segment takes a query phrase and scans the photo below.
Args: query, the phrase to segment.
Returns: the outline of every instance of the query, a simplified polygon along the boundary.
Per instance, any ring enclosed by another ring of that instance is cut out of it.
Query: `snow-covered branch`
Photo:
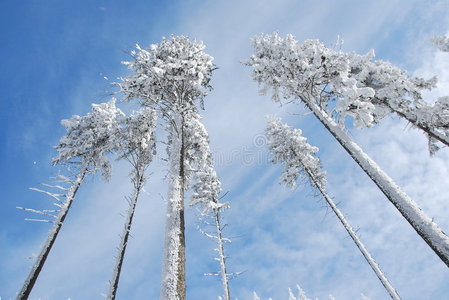
[[[313,98],[317,106],[328,114],[334,114],[340,127],[344,126],[346,117],[353,117],[355,127],[369,127],[379,122],[388,114],[395,113],[426,133],[431,138],[449,146],[448,116],[449,110],[446,106],[437,103],[423,101],[422,91],[434,88],[436,84],[436,77],[427,80],[408,76],[406,72],[383,60],[373,60],[375,51],[371,51],[364,55],[333,50],[326,47],[317,40],[306,40],[300,45],[291,34],[283,38],[276,33],[271,35],[261,35],[254,38],[253,43],[255,53],[245,64],[253,67],[253,77],[261,86],[261,92],[265,93],[271,88],[273,100],[280,101],[281,96],[285,98],[299,98],[304,97]]]

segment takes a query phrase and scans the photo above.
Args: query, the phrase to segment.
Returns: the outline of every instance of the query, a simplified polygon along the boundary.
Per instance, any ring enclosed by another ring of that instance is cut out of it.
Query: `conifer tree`
[[[63,164],[67,166],[76,173],[75,177],[71,180],[71,186],[68,190],[65,196],[65,200],[61,206],[57,217],[53,222],[53,226],[44,245],[23,286],[16,299],[28,299],[34,285],[42,269],[60,230],[80,186],[86,175],[95,173],[100,170],[105,179],[110,178],[111,168],[106,154],[112,151],[115,147],[115,139],[114,135],[117,129],[118,123],[118,118],[124,114],[115,106],[115,98],[106,103],[96,104],[92,104],[92,111],[85,116],[74,115],[71,119],[60,121],[65,128],[66,126],[67,134],[61,138],[59,143],[56,147],[59,155],[53,159],[53,164]]]
[[[335,214],[370,266],[392,299],[399,300],[400,297],[358,236],[356,234],[349,222],[326,191],[326,180],[325,173],[321,171],[321,164],[319,158],[315,156],[319,149],[307,143],[307,139],[303,137],[300,129],[294,129],[275,118],[271,118],[266,129],[267,144],[273,156],[273,163],[281,163],[285,166],[282,174],[281,181],[292,188],[296,187],[297,181],[301,178],[306,178],[309,182],[311,186],[318,190],[321,195]]]
[[[213,58],[202,50],[206,47],[201,43],[193,42],[183,36],[172,36],[168,39],[163,39],[161,43],[151,45],[147,51],[137,46],[137,51],[131,52],[135,60],[125,63],[133,73],[120,83],[121,89],[125,94],[125,100],[138,99],[142,106],[154,107],[165,122],[165,128],[168,134],[167,149],[169,168],[168,180],[169,180],[165,242],[164,259],[164,267],[161,292],[161,299],[184,300],[186,292],[185,273],[184,194],[190,179],[185,159],[189,156],[187,145],[195,133],[188,130],[191,120],[198,120],[197,116],[199,108],[203,107],[203,99],[211,88],[209,82],[214,69]]]
[[[119,158],[125,159],[131,164],[132,168],[130,175],[133,186],[133,193],[128,199],[129,203],[129,207],[118,251],[118,255],[116,259],[116,265],[113,272],[113,276],[110,282],[110,287],[108,295],[108,299],[115,299],[118,287],[120,275],[129,238],[134,215],[138,199],[147,178],[145,173],[153,158],[155,147],[155,140],[156,114],[153,108],[142,108],[142,109],[123,119],[116,134],[118,141],[116,150],[120,153]]]
[[[402,72],[379,63],[381,72],[372,74],[362,62],[370,59],[372,54],[362,57],[345,56],[338,52],[327,49],[318,40],[307,40],[300,46],[291,34],[282,39],[276,34],[262,35],[254,37],[253,44],[255,52],[245,64],[253,68],[252,78],[261,85],[262,93],[272,89],[274,101],[280,101],[280,96],[300,101],[307,107],[359,165],[421,237],[426,242],[445,264],[449,267],[449,238],[435,222],[421,210],[418,206],[348,135],[344,130],[345,116],[353,116],[356,126],[369,126],[388,111],[407,112],[406,108],[411,107],[414,111],[414,106],[408,106],[407,95],[418,101],[421,89],[433,86],[433,82],[415,78],[402,82]],[[375,78],[371,85],[367,84],[370,78]],[[438,130],[438,124],[432,124],[433,129]],[[336,118],[331,117],[333,110]],[[436,133],[431,137],[439,138]],[[397,106],[391,104],[398,102]],[[427,132],[430,136],[432,131]]]

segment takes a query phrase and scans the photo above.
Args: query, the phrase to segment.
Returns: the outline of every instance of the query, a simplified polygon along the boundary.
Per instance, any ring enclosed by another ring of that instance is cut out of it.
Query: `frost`
[[[143,107],[152,107],[165,122],[165,128],[168,133],[167,148],[169,167],[168,179],[169,183],[167,207],[167,213],[164,254],[164,266],[161,299],[185,299],[185,250],[184,227],[184,193],[187,188],[193,188],[192,205],[199,203],[206,205],[216,197],[220,191],[220,184],[213,168],[208,143],[207,133],[200,121],[198,106],[203,107],[203,99],[211,88],[209,84],[212,72],[215,68],[212,57],[203,51],[205,47],[202,43],[192,42],[185,36],[172,36],[168,39],[163,39],[161,43],[151,45],[147,50],[136,45],[137,50],[132,52],[133,61],[123,63],[133,72],[130,76],[123,78],[120,87],[125,96],[124,100],[138,99]]]
[[[356,245],[383,285],[392,298],[396,300],[400,300],[399,296],[380,268],[359,238],[346,218],[343,214],[337,207],[333,200],[327,193],[325,189],[325,175],[321,170],[321,164],[319,160],[315,155],[319,148],[311,146],[301,134],[301,130],[292,128],[287,125],[282,123],[280,119],[270,118],[266,131],[268,147],[274,156],[273,162],[276,163],[280,162],[284,164],[284,171],[281,180],[289,186],[294,187],[297,180],[301,177],[306,177],[312,186],[316,188],[321,194],[324,199],[335,214]],[[298,285],[298,299],[307,299],[304,293]],[[289,289],[290,296],[289,300],[298,300]]]
[[[266,130],[267,144],[269,149],[273,154],[272,162],[277,163],[283,163],[284,169],[281,179],[282,182],[291,187],[296,187],[297,181],[300,178],[310,179],[308,174],[312,175],[314,180],[310,180],[312,186],[324,188],[326,183],[325,173],[321,171],[321,167],[319,159],[315,155],[319,149],[307,143],[307,139],[303,137],[300,129],[294,129],[283,123],[278,118],[270,117],[268,123]]]
[[[449,52],[449,37],[445,36],[436,36],[431,38],[431,42],[441,51],[445,52]]]
[[[409,76],[402,70],[387,62],[380,60],[374,60],[374,50],[362,55],[351,53],[346,53],[327,48],[317,40],[306,40],[300,45],[291,34],[282,39],[277,33],[270,35],[261,35],[254,38],[253,43],[255,52],[245,64],[253,67],[253,79],[260,83],[262,93],[266,93],[271,88],[273,92],[272,97],[276,102],[282,98],[296,98],[306,97],[313,98],[316,104],[330,115],[334,115],[340,127],[344,126],[346,117],[353,117],[356,128],[369,127],[379,122],[388,114],[395,113],[443,144],[449,145],[449,131],[447,119],[448,109],[438,110],[435,104],[423,100],[422,91],[434,88],[436,84],[436,77],[428,80]]]
[[[112,152],[116,148],[117,140],[116,133],[118,129],[119,119],[124,116],[123,112],[115,106],[116,99],[112,98],[109,102],[98,104],[92,104],[92,111],[83,117],[76,115],[70,119],[61,121],[61,124],[65,127],[67,131],[66,135],[61,138],[59,144],[55,147],[58,152],[58,156],[53,159],[53,164],[73,162],[82,163],[88,167],[90,174],[100,170],[104,178],[108,179],[110,177],[111,167],[106,154]]]
[[[316,40],[307,40],[299,46],[291,34],[282,39],[278,34],[256,36],[253,40],[254,54],[245,64],[253,68],[252,76],[261,86],[261,92],[273,91],[273,101],[279,101],[279,93],[285,98],[292,98],[303,103],[318,119],[373,181],[402,215],[445,264],[449,266],[449,238],[436,223],[420,209],[418,205],[406,194],[393,181],[346,133],[342,128],[342,119],[347,115],[354,115],[359,125],[372,117],[374,121],[383,116],[366,108],[358,105],[356,101],[371,102],[375,107],[384,109],[383,114],[390,109],[408,120],[434,138],[445,144],[447,137],[435,126],[426,128],[416,121],[409,112],[419,108],[420,90],[434,87],[435,79],[427,81],[419,78],[407,78],[404,72],[386,63],[379,61],[372,62],[377,73],[371,74],[370,63],[364,64],[373,57],[371,52],[364,56],[348,55],[328,49]],[[337,121],[332,117],[331,100],[341,101],[341,99],[347,101],[337,113]],[[372,99],[361,97],[371,93],[359,91],[365,88],[372,88],[376,93]],[[294,175],[295,170],[288,169],[287,178]],[[446,103],[446,98],[439,102]],[[369,81],[375,78],[379,81]]]

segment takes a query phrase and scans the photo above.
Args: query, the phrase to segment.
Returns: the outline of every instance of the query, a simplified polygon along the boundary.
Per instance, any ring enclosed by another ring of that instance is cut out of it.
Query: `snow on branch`
[[[195,112],[189,112],[185,117],[184,135],[185,137],[184,165],[186,172],[186,177],[188,185],[193,191],[191,198],[190,205],[192,206],[200,204],[204,207],[204,213],[207,214],[209,210],[213,210],[227,205],[218,201],[221,190],[221,184],[215,171],[211,152],[209,144],[209,136],[204,126],[201,122],[201,116]]]
[[[148,49],[143,49],[138,45],[136,45],[136,51],[131,51],[134,61],[122,62],[133,72],[130,76],[123,78],[119,85],[121,89],[125,94],[125,100],[130,100],[136,98],[141,99],[145,105],[151,105],[156,104],[160,105],[169,112],[175,106],[192,106],[195,99],[200,99],[204,98],[209,90],[211,90],[210,81],[212,72],[215,68],[212,57],[204,52],[205,47],[204,44],[190,41],[187,36],[172,36],[167,39],[164,38],[161,43],[150,45]]]
[[[126,158],[133,166],[133,173],[137,172],[142,167],[146,168],[151,162],[156,152],[155,132],[157,123],[157,116],[154,108],[148,107],[144,107],[139,110],[134,112],[130,115],[120,119],[120,121],[116,135],[120,142],[116,144],[116,149],[119,153],[119,159]],[[132,173],[130,177],[134,178],[135,177]]]
[[[258,35],[253,40],[254,54],[244,64],[253,67],[252,78],[259,83],[261,93],[265,94],[268,90],[272,90],[272,99],[279,102],[281,98],[306,101],[311,100],[329,115],[333,115],[340,126],[344,128],[346,117],[353,117],[355,127],[369,127],[379,122],[388,114],[395,113],[423,131],[432,138],[444,144],[449,146],[449,136],[448,119],[449,109],[443,105],[446,99],[438,99],[438,101],[424,101],[422,91],[434,88],[437,82],[436,77],[426,79],[410,76],[403,70],[387,62],[380,60],[374,60],[374,50],[362,55],[354,53],[346,53],[327,48],[319,40],[305,40],[302,44],[298,43],[292,35],[287,35],[284,39],[276,33],[269,35]],[[439,45],[443,45],[446,39],[440,38],[436,39]]]
[[[67,133],[60,140],[59,144],[55,147],[59,154],[53,160],[53,164],[76,162],[80,161],[85,165],[89,166],[92,173],[100,170],[105,179],[110,178],[111,167],[109,161],[105,155],[109,152],[113,151],[116,147],[117,140],[115,135],[120,118],[124,117],[123,112],[115,106],[116,99],[112,98],[109,102],[98,104],[92,104],[92,111],[84,116],[73,115],[71,119],[62,120],[61,124],[66,127]]]
[[[308,178],[312,186],[324,188],[326,183],[325,173],[321,171],[321,167],[319,159],[315,155],[319,149],[307,143],[307,138],[303,137],[300,129],[294,129],[281,121],[279,118],[269,117],[268,124],[266,129],[267,143],[269,149],[273,155],[273,163],[283,163],[284,170],[280,181],[293,188],[296,187],[298,178]]]
[[[26,221],[48,222],[52,223],[54,218],[55,220],[63,204],[63,200],[60,198],[65,198],[67,194],[61,194],[48,191],[37,188],[29,188],[29,189],[43,194],[50,197],[54,202],[53,204],[59,208],[57,209],[46,209],[40,210],[18,206],[16,208],[24,211],[40,215],[51,217],[51,220],[43,219],[25,218]],[[62,186],[58,185],[42,184],[43,186],[54,189],[67,191],[68,189]]]
[[[440,36],[435,36],[430,39],[431,43],[435,45],[439,50],[445,52],[449,52],[449,37],[442,35]]]

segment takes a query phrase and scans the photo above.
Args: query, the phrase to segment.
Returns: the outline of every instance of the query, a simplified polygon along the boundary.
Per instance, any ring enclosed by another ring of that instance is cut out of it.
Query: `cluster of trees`
[[[384,61],[374,59],[373,50],[365,55],[349,54],[327,48],[319,40],[306,40],[300,45],[291,34],[283,38],[275,33],[270,35],[258,35],[253,40],[254,54],[244,63],[252,68],[252,78],[260,84],[262,94],[272,91],[272,100],[279,103],[282,98],[293,102],[297,101],[307,107],[373,181],[388,199],[445,264],[449,267],[449,238],[433,220],[424,213],[418,206],[349,136],[345,130],[346,117],[353,117],[355,127],[370,127],[379,122],[388,114],[395,113],[423,131],[428,136],[430,155],[439,149],[440,145],[449,146],[449,97],[442,97],[432,101],[424,101],[422,91],[436,86],[436,77],[429,80],[408,76],[406,72]],[[292,129],[278,119],[270,119],[266,130],[268,145],[273,155],[273,162],[285,164],[281,182],[294,187],[299,177],[307,178],[313,188],[317,189],[336,215],[380,280],[392,299],[401,299],[389,282],[349,224],[328,195],[325,189],[325,177],[318,159],[314,155],[319,149],[308,144],[299,129]],[[431,40],[441,51],[448,51],[449,41],[448,37],[437,37]]]
[[[128,199],[129,208],[121,239],[117,258],[107,299],[115,299],[120,275],[137,201],[147,178],[146,172],[156,152],[156,141],[155,134],[158,122],[167,133],[166,147],[169,167],[168,177],[168,194],[163,278],[161,292],[161,299],[185,299],[186,288],[185,277],[184,194],[187,189],[192,190],[190,205],[199,207],[203,216],[210,216],[215,223],[216,235],[210,236],[217,239],[219,253],[220,271],[224,288],[224,299],[230,299],[224,249],[220,213],[228,204],[220,202],[221,184],[214,169],[208,134],[201,121],[200,110],[203,106],[203,99],[211,88],[209,83],[214,69],[213,58],[204,52],[204,44],[193,42],[183,36],[173,36],[145,50],[139,47],[133,53],[133,61],[125,63],[133,73],[119,83],[124,101],[138,101],[140,109],[127,116],[116,105],[116,99],[112,98],[109,102],[92,105],[92,111],[85,116],[74,116],[70,119],[61,121],[68,131],[56,147],[58,155],[52,163],[66,165],[77,174],[70,181],[71,185],[59,206],[59,215],[52,221],[53,227],[46,242],[17,298],[22,299],[28,298],[69,210],[78,190],[86,176],[100,171],[107,180],[111,174],[110,155],[115,154],[118,159],[126,159],[133,169],[130,174],[133,190]]]
[[[167,133],[165,142],[168,159],[168,195],[161,299],[186,299],[184,206],[186,190],[191,190],[190,206],[200,207],[202,216],[208,216],[216,229],[216,233],[207,235],[216,241],[224,299],[230,300],[229,275],[227,271],[221,220],[221,212],[229,206],[221,201],[221,184],[215,171],[207,132],[201,121],[200,110],[204,108],[204,98],[211,89],[210,80],[214,69],[213,58],[204,52],[204,45],[190,40],[183,36],[173,36],[144,50],[138,46],[132,53],[133,60],[125,63],[132,72],[118,84],[123,97],[121,101],[137,101],[139,109],[126,116],[117,106],[115,97],[105,103],[91,105],[93,110],[84,116],[75,116],[62,122],[67,131],[56,147],[58,154],[52,163],[67,166],[75,176],[62,178],[71,185],[67,189],[58,185],[53,187],[64,190],[64,194],[46,193],[56,199],[57,211],[31,211],[51,216],[53,225],[46,242],[17,298],[27,299],[41,271],[76,195],[86,176],[100,171],[107,180],[111,174],[110,156],[128,161],[131,167],[130,178],[133,188],[128,198],[129,208],[120,242],[119,249],[108,295],[108,299],[115,299],[136,205],[147,178],[147,171],[156,153],[156,129],[160,125]],[[389,114],[395,113],[423,131],[429,139],[429,150],[432,155],[442,146],[449,146],[449,96],[425,102],[421,92],[436,85],[436,78],[428,80],[409,76],[402,70],[384,61],[374,60],[374,52],[363,55],[349,54],[327,48],[317,40],[308,40],[300,45],[290,34],[283,38],[276,34],[260,35],[253,38],[254,54],[243,64],[252,67],[252,78],[260,84],[262,93],[272,89],[272,99],[277,102],[287,99],[301,102],[314,114],[373,181],[402,215],[445,264],[449,267],[449,238],[346,133],[345,126],[347,117],[353,117],[355,127],[371,127]],[[308,144],[300,129],[291,128],[279,119],[270,117],[266,129],[267,145],[273,156],[273,162],[285,165],[281,181],[290,187],[295,188],[299,179],[306,179],[320,194],[336,215],[393,300],[401,299],[326,190],[326,175],[317,156],[318,148]],[[432,41],[441,51],[449,51],[449,38],[436,36]],[[308,299],[299,287],[297,297],[290,290],[290,299]]]

